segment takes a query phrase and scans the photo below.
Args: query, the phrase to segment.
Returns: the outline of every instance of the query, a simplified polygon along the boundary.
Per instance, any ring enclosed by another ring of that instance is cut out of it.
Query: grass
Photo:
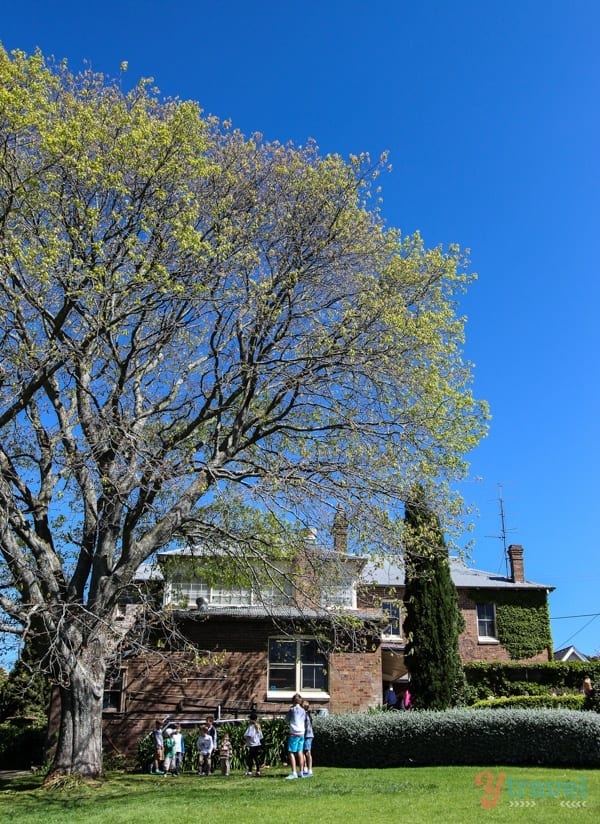
[[[186,774],[177,778],[146,775],[112,774],[102,781],[86,785],[67,778],[61,788],[41,789],[38,776],[0,777],[0,821],[16,820],[21,824],[58,824],[84,822],[88,824],[182,824],[228,820],[238,824],[289,824],[294,821],[317,821],[321,824],[349,824],[361,820],[374,824],[409,818],[413,822],[431,822],[443,816],[443,824],[466,824],[483,821],[540,822],[588,822],[600,820],[600,771],[526,768],[424,767],[411,769],[397,768],[381,770],[317,768],[312,779],[284,781],[284,769],[267,770],[262,778],[247,778],[240,774],[202,778]],[[502,773],[505,779],[496,805],[489,808],[482,807],[487,781],[489,790],[497,786]],[[568,796],[577,792],[580,798]]]

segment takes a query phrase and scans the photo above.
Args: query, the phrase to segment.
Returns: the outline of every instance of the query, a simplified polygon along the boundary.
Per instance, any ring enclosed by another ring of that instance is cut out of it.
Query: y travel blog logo
[[[481,807],[485,809],[493,809],[502,800],[507,802],[510,807],[531,807],[536,806],[536,801],[544,799],[553,799],[559,801],[561,807],[576,808],[586,806],[587,791],[585,775],[580,775],[576,779],[564,780],[521,780],[501,771],[495,772],[486,769],[477,774],[474,784],[484,790],[480,800]]]

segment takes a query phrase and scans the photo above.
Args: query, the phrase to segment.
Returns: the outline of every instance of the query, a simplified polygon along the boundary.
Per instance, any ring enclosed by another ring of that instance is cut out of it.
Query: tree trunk
[[[96,642],[94,653],[88,648],[83,650],[73,668],[69,685],[60,688],[61,712],[58,743],[53,763],[46,781],[61,775],[76,774],[89,778],[99,777],[102,773],[102,717],[105,671],[106,667],[103,657],[99,652],[100,645]]]

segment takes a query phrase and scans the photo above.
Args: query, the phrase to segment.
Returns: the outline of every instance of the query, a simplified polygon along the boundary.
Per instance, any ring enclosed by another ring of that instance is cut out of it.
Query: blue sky
[[[555,647],[573,644],[588,654],[600,653],[600,565],[598,554],[600,403],[598,364],[600,281],[600,111],[597,99],[600,82],[600,5],[594,0],[383,0],[257,1],[157,0],[153,1],[49,2],[8,3],[0,19],[0,40],[6,49],[34,50],[67,58],[75,71],[87,60],[94,69],[115,76],[123,59],[129,62],[129,79],[151,76],[164,94],[198,100],[206,112],[230,119],[245,133],[260,131],[269,139],[302,143],[313,137],[323,153],[389,152],[394,171],[383,180],[383,212],[388,223],[408,233],[419,230],[428,246],[454,242],[471,249],[472,267],[480,276],[463,303],[468,318],[465,356],[476,364],[474,393],[491,404],[491,434],[471,456],[472,480],[462,486],[464,496],[478,507],[472,563],[479,568],[505,572],[498,497],[503,498],[507,542],[524,545],[526,577],[557,587],[550,600]]]

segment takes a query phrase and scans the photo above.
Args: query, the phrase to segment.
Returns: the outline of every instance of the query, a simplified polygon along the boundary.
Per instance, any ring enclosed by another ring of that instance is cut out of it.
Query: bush
[[[572,694],[555,696],[544,694],[537,694],[535,695],[518,695],[506,697],[496,698],[478,701],[471,705],[471,709],[486,709],[527,708],[536,709],[544,708],[578,710],[584,709],[584,699],[583,695]]]
[[[525,695],[563,693],[581,693],[584,678],[589,676],[593,682],[600,683],[600,659],[588,662],[552,662],[527,664],[510,662],[476,662],[464,665],[464,671],[468,682],[475,694],[475,699],[486,699],[490,696],[499,697],[514,695]]]
[[[315,719],[314,755],[316,763],[325,766],[348,767],[388,767],[454,765],[487,766],[496,765],[600,767],[600,715],[562,710],[501,709],[494,712],[475,712],[471,709],[457,709],[440,712],[422,711],[399,713],[333,715]]]
[[[25,727],[7,722],[0,724],[0,769],[7,770],[17,770],[29,769],[33,766],[41,765],[44,760],[44,750],[47,730],[46,725],[34,725]]]

